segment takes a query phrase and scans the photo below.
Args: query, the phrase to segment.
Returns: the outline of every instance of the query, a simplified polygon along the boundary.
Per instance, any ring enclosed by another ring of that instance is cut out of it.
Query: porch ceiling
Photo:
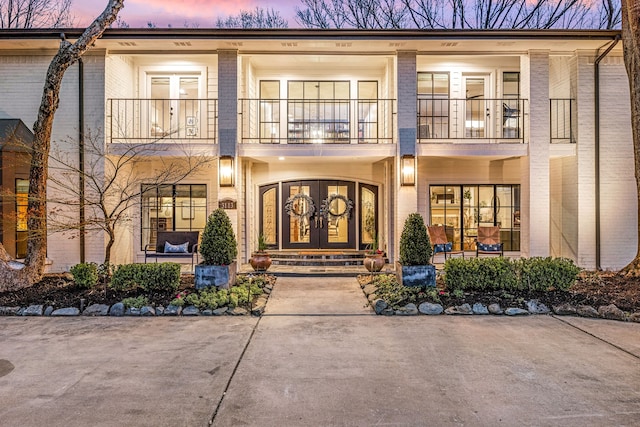
[[[301,162],[317,162],[319,158],[330,158],[331,163],[338,163],[342,162],[349,163],[360,160],[364,161],[368,163],[375,162],[386,158],[395,156],[397,151],[397,144],[389,144],[361,145],[351,144],[343,145],[315,144],[293,145],[289,144],[277,145],[245,144],[238,145],[238,155],[241,157],[247,157],[255,160],[269,163],[274,162],[278,162],[281,157],[292,159]]]
[[[495,159],[501,159],[528,156],[528,144],[467,143],[461,143],[449,144],[439,143],[437,144],[418,144],[417,151],[418,156],[431,157],[479,158],[480,157]]]

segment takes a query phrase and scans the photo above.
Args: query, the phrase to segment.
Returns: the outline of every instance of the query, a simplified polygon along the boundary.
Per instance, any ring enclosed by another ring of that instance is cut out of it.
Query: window
[[[510,251],[520,251],[520,185],[503,185],[442,185],[430,186],[430,218],[429,223],[433,225],[444,225],[449,240],[453,243],[454,249],[475,250],[475,242],[478,226],[492,226],[496,225],[500,227],[501,240],[504,244],[504,249]]]
[[[443,138],[449,138],[449,73],[419,72],[417,85],[418,91],[418,139]]]
[[[503,72],[503,116],[502,120],[503,136],[505,138],[519,138],[521,133],[520,116],[520,76],[520,72]]]
[[[29,180],[23,179],[16,179],[16,258],[22,258],[26,257],[27,249],[27,234],[28,202]]]
[[[288,133],[289,143],[348,143],[350,134],[350,81],[288,81]]]
[[[260,142],[265,143],[279,143],[280,135],[280,81],[260,81]]]
[[[378,134],[378,81],[358,81],[358,143],[377,142]]]
[[[147,244],[155,246],[157,231],[202,231],[205,227],[207,216],[206,208],[207,204],[206,191],[206,185],[202,184],[149,185],[142,184],[141,246],[142,250]]]

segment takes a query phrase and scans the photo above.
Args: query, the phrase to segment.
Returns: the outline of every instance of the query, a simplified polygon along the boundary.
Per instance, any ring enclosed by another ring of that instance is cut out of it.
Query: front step
[[[272,265],[301,266],[318,267],[328,267],[351,266],[363,265],[364,255],[363,251],[280,251],[270,252],[272,261]]]
[[[360,274],[369,274],[363,264],[365,253],[364,251],[320,251],[270,251],[272,263],[268,273],[278,276],[335,276],[354,277]],[[392,266],[386,265],[383,271],[392,270]],[[243,265],[242,271],[246,270]],[[250,267],[247,273],[251,271]]]

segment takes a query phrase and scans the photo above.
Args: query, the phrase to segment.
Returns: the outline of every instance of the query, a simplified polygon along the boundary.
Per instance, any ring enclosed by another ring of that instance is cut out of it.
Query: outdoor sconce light
[[[416,181],[415,176],[415,157],[411,155],[404,155],[401,159],[401,186],[414,186]]]
[[[219,159],[219,185],[222,187],[234,187],[234,161],[233,157],[229,156],[221,156]]]

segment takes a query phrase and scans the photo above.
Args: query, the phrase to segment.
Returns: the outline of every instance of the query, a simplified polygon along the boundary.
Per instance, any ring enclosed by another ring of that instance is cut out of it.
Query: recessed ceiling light
[[[277,159],[281,161],[285,160],[285,157],[281,156]]]

